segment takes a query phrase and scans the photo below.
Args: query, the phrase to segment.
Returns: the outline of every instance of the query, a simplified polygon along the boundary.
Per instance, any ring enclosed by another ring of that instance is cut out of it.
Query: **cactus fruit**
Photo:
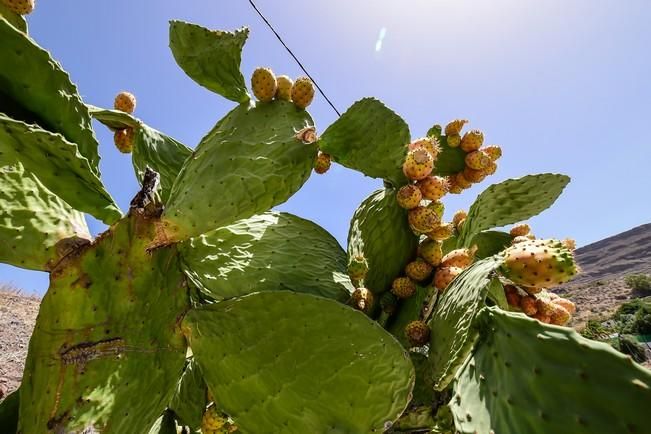
[[[420,320],[416,320],[409,323],[405,328],[405,334],[410,344],[415,347],[422,346],[428,343],[430,339],[430,329],[426,323]]]
[[[427,233],[433,230],[439,223],[440,219],[437,213],[430,208],[422,206],[418,206],[408,211],[408,222],[413,231],[420,233]]]
[[[351,297],[351,301],[354,308],[367,313],[370,312],[373,305],[374,297],[372,292],[365,288],[356,288]]]
[[[277,86],[276,93],[274,98],[286,101],[291,101],[291,92],[293,84],[294,83],[292,79],[286,75],[281,75],[276,78]]]
[[[434,278],[433,284],[439,291],[443,292],[447,287],[463,270],[458,267],[440,267],[436,270]]]
[[[359,281],[364,279],[368,271],[368,263],[364,256],[360,255],[357,255],[350,258],[347,269],[349,277],[354,281]]]
[[[512,237],[527,236],[530,232],[530,227],[527,223],[522,223],[511,228],[510,232],[509,232]]]
[[[424,137],[426,138],[421,138],[412,142],[408,146],[408,150],[411,151],[421,148],[424,149],[432,156],[433,160],[436,160],[441,150],[440,145],[438,141],[435,137]]]
[[[485,176],[489,176],[494,174],[495,173],[497,169],[497,165],[494,161],[490,161],[488,164],[482,171]]]
[[[461,140],[460,145],[461,149],[466,152],[470,152],[478,150],[482,146],[484,138],[482,132],[478,130],[472,130],[464,134]]]
[[[443,197],[448,191],[449,187],[449,183],[447,179],[443,177],[437,176],[429,176],[417,182],[416,186],[417,185],[421,192],[423,197],[433,201],[437,201]]]
[[[35,0],[2,0],[2,2],[7,8],[15,13],[22,15],[26,15],[32,12],[35,6]]]
[[[227,419],[219,412],[214,404],[211,404],[205,411],[202,418],[201,429],[203,433],[211,431],[215,431],[220,429],[226,425]]]
[[[416,186],[412,184],[409,184],[404,186],[399,189],[396,196],[398,205],[403,208],[408,209],[412,209],[418,206],[422,199],[422,194],[420,189]]]
[[[459,147],[462,139],[460,135],[458,134],[454,134],[452,135],[448,135],[447,138],[447,145],[452,148],[456,148]]]
[[[426,233],[427,237],[433,240],[438,241],[444,241],[450,238],[454,234],[455,228],[452,223],[445,223],[438,225],[432,230]]]
[[[456,179],[456,176],[451,176],[447,178],[448,180],[449,187],[448,192],[452,194],[459,194],[463,192],[464,188],[461,187],[458,183]]]
[[[536,298],[530,295],[521,297],[520,303],[520,307],[523,312],[524,313],[529,316],[534,316],[537,312],[536,302]]]
[[[465,167],[462,173],[464,178],[468,181],[475,184],[482,182],[486,178],[487,174],[484,169],[482,170],[475,170],[468,167]]]
[[[136,100],[135,96],[131,93],[126,91],[122,91],[116,95],[114,102],[114,107],[115,109],[132,115],[135,110],[136,106]]]
[[[430,153],[424,149],[418,148],[412,151],[409,151],[403,164],[403,172],[408,179],[415,180],[420,180],[425,178],[431,174],[434,166],[434,160]]]
[[[459,135],[463,127],[467,122],[468,124],[468,120],[464,119],[455,119],[447,124],[444,129],[445,135],[449,136],[454,135]]]
[[[467,217],[467,212],[464,210],[458,210],[454,215],[452,221],[452,222],[457,230],[458,232],[463,224],[463,223]]]
[[[308,105],[309,106],[313,99],[315,94],[314,86],[311,80],[307,77],[298,77],[294,83],[291,89],[291,96],[292,100],[297,107],[301,109],[305,109]]]
[[[511,307],[520,307],[522,297],[518,290],[516,286],[510,285],[504,285],[504,289],[507,302]]]
[[[470,248],[462,248],[453,250],[448,253],[443,257],[441,262],[441,266],[446,267],[453,267],[466,268],[472,264],[474,260],[477,250],[477,246],[474,246]]]
[[[314,167],[314,171],[318,174],[322,174],[326,173],[329,169],[331,165],[331,156],[320,151],[319,151],[316,158]]]
[[[422,258],[426,260],[430,265],[434,266],[438,266],[441,262],[443,256],[442,249],[442,244],[434,240],[428,239],[421,242],[418,247],[418,255]]]
[[[491,160],[488,154],[480,150],[476,150],[478,151],[473,151],[467,154],[465,158],[465,162],[466,166],[474,170],[481,170],[487,167]]]
[[[277,88],[277,83],[275,75],[270,68],[257,67],[252,74],[251,83],[252,91],[257,99],[262,102],[271,102],[275,95]]]
[[[562,306],[558,304],[552,302],[552,311],[550,315],[550,320],[551,324],[558,325],[562,326],[567,324],[571,319],[571,314]]]
[[[480,151],[482,151],[486,153],[490,158],[493,162],[501,158],[502,154],[502,150],[500,146],[496,145],[491,145],[486,147],[480,148]]]
[[[410,297],[414,295],[416,291],[416,285],[412,280],[407,277],[399,277],[394,280],[392,284],[391,291],[395,296],[401,299],[405,299]]]
[[[433,266],[421,258],[417,258],[408,264],[405,268],[405,274],[411,279],[418,282],[422,281],[428,278],[431,274],[433,270]]]
[[[563,307],[564,308],[568,311],[570,315],[574,314],[576,311],[576,304],[571,301],[567,299],[559,297],[560,298],[552,299],[552,303],[556,304]]]
[[[516,284],[533,287],[547,288],[564,283],[572,278],[578,271],[572,251],[563,246],[561,242],[556,240],[532,240],[518,243],[505,250],[505,260],[502,266],[502,271],[506,277]]]
[[[114,134],[114,143],[120,152],[125,153],[131,153],[133,149],[134,139],[134,130],[131,128],[117,129]]]
[[[465,176],[463,172],[460,172],[455,175],[455,183],[462,189],[467,189],[471,187],[473,183],[469,181]]]

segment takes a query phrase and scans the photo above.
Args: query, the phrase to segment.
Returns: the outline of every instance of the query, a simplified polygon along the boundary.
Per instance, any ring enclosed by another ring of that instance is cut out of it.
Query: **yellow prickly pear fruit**
[[[415,260],[407,264],[405,268],[405,274],[411,279],[415,281],[422,281],[426,279],[432,274],[433,268],[428,262],[421,258],[416,258]]]
[[[13,12],[21,15],[25,15],[31,13],[35,6],[35,0],[2,0],[2,2],[7,8]]]
[[[424,197],[429,200],[436,201],[440,199],[448,192],[449,188],[449,183],[447,179],[443,177],[437,176],[427,176],[427,177],[417,182],[417,185],[421,192]]]
[[[522,297],[520,303],[520,307],[523,312],[528,316],[534,316],[537,312],[536,302],[536,298],[532,296],[528,295]]]
[[[418,247],[418,255],[426,261],[433,266],[438,266],[440,263],[443,255],[442,250],[442,244],[434,240],[428,239],[421,242]]]
[[[399,298],[404,299],[408,298],[414,295],[416,291],[416,285],[412,280],[407,277],[398,277],[393,281],[391,291],[395,296]]]
[[[291,89],[291,98],[294,103],[298,108],[303,109],[310,105],[314,97],[315,93],[314,85],[311,80],[307,77],[298,77],[294,83]]]
[[[116,95],[114,102],[114,109],[125,112],[131,115],[135,111],[136,105],[136,100],[135,96],[131,93],[126,91],[122,91]]]
[[[487,175],[484,170],[475,170],[468,167],[465,167],[462,173],[463,173],[464,178],[468,181],[472,183],[479,183],[483,181],[485,179]]]
[[[356,288],[351,297],[351,301],[354,308],[367,313],[370,311],[373,305],[374,298],[372,292],[365,288]]]
[[[529,225],[525,223],[521,223],[511,228],[510,233],[511,237],[525,236],[529,234],[531,229]]]
[[[271,102],[276,93],[277,87],[276,76],[270,68],[257,67],[253,72],[251,80],[252,91],[257,99],[262,102]]]
[[[448,253],[442,258],[441,265],[445,267],[453,266],[461,268],[466,268],[472,264],[474,260],[477,249],[477,246],[473,246],[470,248],[462,248],[453,250]]]
[[[488,166],[491,160],[487,153],[478,149],[477,151],[473,151],[468,153],[465,158],[465,162],[466,166],[472,169],[477,170],[481,170]]]
[[[458,134],[454,134],[452,135],[448,135],[447,138],[447,145],[452,148],[455,148],[460,146],[461,140],[462,140],[460,135]]]
[[[408,222],[413,231],[420,233],[426,233],[431,231],[440,223],[440,218],[434,210],[430,208],[422,206],[418,206],[408,211]]]
[[[421,148],[426,150],[432,156],[433,160],[436,160],[439,154],[441,149],[438,140],[434,137],[424,137],[426,138],[421,138],[412,142],[407,146],[410,151]]]
[[[457,185],[463,189],[466,189],[471,187],[472,183],[468,180],[467,179],[463,173],[464,172],[460,172],[455,175],[455,181]]]
[[[211,405],[204,411],[202,419],[201,428],[202,432],[214,431],[222,428],[226,424],[227,420],[217,409],[215,405]]]
[[[408,179],[415,180],[420,180],[425,178],[431,174],[434,166],[434,162],[433,158],[429,152],[422,148],[418,148],[408,152],[408,153],[403,164],[403,172]]]
[[[422,346],[429,343],[430,337],[430,329],[426,323],[420,320],[416,320],[409,323],[405,328],[405,334],[410,344],[415,347]]]
[[[453,223],[445,223],[439,225],[431,231],[426,233],[427,237],[433,240],[440,241],[444,241],[450,238],[454,233],[455,229]]]
[[[281,75],[276,78],[277,87],[275,95],[275,98],[280,100],[291,101],[291,93],[292,87],[294,83],[292,79],[286,75]]]
[[[447,287],[454,279],[457,276],[464,270],[458,267],[440,267],[436,270],[433,282],[434,286],[442,293]]]
[[[461,149],[466,152],[470,152],[478,150],[482,146],[484,138],[482,132],[478,130],[472,130],[464,134],[461,140],[460,145]]]
[[[489,156],[492,161],[495,161],[499,159],[502,155],[502,150],[500,146],[496,145],[492,145],[479,149],[484,152]]]
[[[314,171],[318,174],[322,174],[326,173],[329,169],[331,165],[331,156],[320,151],[319,150],[315,162]]]
[[[571,315],[575,313],[576,311],[576,304],[571,301],[567,299],[560,297],[552,300],[552,303],[559,305],[566,309],[569,313]]]
[[[467,122],[468,124],[468,120],[464,119],[455,119],[447,124],[444,129],[445,135],[449,136],[454,135],[459,135],[463,127]]]
[[[467,218],[467,212],[464,210],[458,210],[454,215],[452,221],[457,230],[460,230],[460,226],[461,226],[463,221]]]
[[[399,205],[403,208],[408,209],[412,209],[418,206],[422,199],[422,194],[419,188],[413,184],[409,184],[402,187],[398,190],[396,198]]]
[[[131,128],[127,128],[123,129],[115,130],[114,137],[114,142],[119,151],[123,153],[129,153],[133,150],[134,136],[134,130]]]

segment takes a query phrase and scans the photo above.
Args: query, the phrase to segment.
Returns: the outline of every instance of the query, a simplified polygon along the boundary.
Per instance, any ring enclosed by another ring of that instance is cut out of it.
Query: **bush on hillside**
[[[634,274],[632,275],[626,276],[625,281],[626,285],[634,290],[641,291],[651,291],[651,276],[642,274]]]

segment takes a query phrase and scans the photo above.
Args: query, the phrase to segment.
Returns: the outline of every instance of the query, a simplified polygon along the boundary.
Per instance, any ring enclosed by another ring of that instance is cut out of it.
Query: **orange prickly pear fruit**
[[[481,170],[487,167],[491,160],[488,154],[480,150],[476,150],[478,151],[473,151],[468,153],[465,158],[465,162],[466,166],[472,169],[477,170]]]
[[[441,265],[444,267],[453,266],[461,268],[466,268],[472,264],[474,260],[475,254],[477,250],[477,246],[474,246],[470,248],[462,248],[453,250],[448,253],[442,258]]]
[[[429,176],[417,182],[417,187],[421,190],[422,196],[429,200],[436,201],[442,198],[448,191],[449,187],[449,183],[447,179],[443,177],[437,176]]]
[[[520,303],[520,307],[523,312],[528,316],[534,316],[537,312],[536,302],[536,298],[532,296],[528,295],[521,297]]]
[[[136,104],[136,100],[135,96],[131,93],[126,91],[122,91],[116,95],[114,102],[114,109],[125,112],[131,115],[135,110]]]
[[[115,130],[114,137],[114,142],[119,151],[123,153],[129,153],[132,151],[134,142],[134,132],[133,128],[127,128],[123,129]]]
[[[420,320],[416,320],[409,323],[405,328],[405,334],[409,342],[413,346],[422,346],[429,343],[430,337],[430,329],[426,323]]]
[[[472,183],[480,183],[485,179],[487,175],[485,169],[481,170],[475,170],[468,167],[465,167],[463,171],[463,175],[466,180]]]
[[[512,285],[504,285],[505,295],[509,306],[516,307],[520,307],[522,297],[516,287]]]
[[[17,14],[26,15],[32,12],[35,6],[35,0],[2,0],[2,2],[8,9]]]
[[[571,301],[567,299],[559,297],[560,298],[554,299],[553,298],[552,303],[556,304],[563,307],[564,308],[568,311],[570,315],[574,314],[576,311],[576,304]]]
[[[292,79],[286,75],[281,75],[276,78],[277,86],[276,92],[275,94],[275,98],[280,100],[291,101],[291,90],[294,83]]]
[[[454,135],[459,135],[463,127],[467,122],[468,124],[468,120],[464,119],[455,119],[447,124],[444,129],[445,135],[449,136]]]
[[[510,234],[512,237],[525,236],[529,234],[530,232],[530,226],[527,224],[523,223],[515,226],[510,230]]]
[[[433,209],[422,206],[418,206],[408,211],[408,222],[413,231],[420,233],[426,233],[431,231],[440,223],[440,219],[437,213]]]
[[[441,292],[445,291],[447,287],[454,279],[457,276],[464,270],[458,267],[440,267],[436,270],[433,282],[434,286]]]
[[[402,187],[398,190],[396,198],[399,206],[406,209],[412,209],[418,206],[422,199],[422,192],[417,186],[412,184],[409,184]]]
[[[416,258],[415,260],[407,264],[405,268],[405,274],[411,279],[418,282],[427,279],[431,274],[433,270],[433,266],[421,258]]]
[[[406,177],[413,180],[420,180],[425,178],[431,174],[434,166],[434,160],[429,152],[422,148],[418,148],[408,152],[408,153],[403,164],[403,171]]]
[[[457,185],[463,189],[465,189],[470,188],[472,184],[469,180],[465,178],[463,172],[460,172],[455,175],[455,181]]]
[[[482,146],[484,138],[482,132],[478,130],[472,130],[464,134],[461,140],[460,145],[461,149],[466,152],[470,152],[478,150]]]
[[[486,177],[495,173],[497,169],[497,165],[494,161],[490,161],[488,165],[483,169],[482,170],[482,171]]]
[[[317,155],[315,163],[314,170],[317,174],[322,174],[326,173],[329,169],[331,165],[331,157],[327,154],[319,151]]]
[[[491,145],[486,147],[480,148],[480,150],[484,152],[489,156],[492,161],[495,161],[499,159],[502,155],[502,150],[500,146],[496,145]]]
[[[294,83],[291,89],[291,98],[294,103],[298,108],[303,109],[310,105],[314,97],[315,93],[314,85],[311,80],[307,77],[298,77]]]
[[[440,152],[440,145],[438,141],[435,137],[425,137],[411,142],[408,146],[409,151],[412,151],[421,148],[426,150],[432,156],[433,160],[436,160]]]
[[[404,299],[408,298],[414,295],[416,291],[416,285],[412,280],[407,277],[398,277],[393,281],[391,291],[395,296],[399,298]]]
[[[364,312],[369,312],[372,307],[374,299],[372,292],[365,288],[356,288],[351,297],[352,304],[354,308]]]

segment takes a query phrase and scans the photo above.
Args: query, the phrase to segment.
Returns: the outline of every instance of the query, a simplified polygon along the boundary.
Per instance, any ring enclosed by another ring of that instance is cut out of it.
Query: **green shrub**
[[[579,334],[589,339],[598,340],[602,340],[607,338],[611,334],[612,330],[608,327],[604,326],[602,322],[598,320],[590,319],[592,320],[588,320],[586,324]]]
[[[629,335],[621,335],[619,341],[619,348],[618,348],[621,352],[630,356],[637,362],[640,363],[646,361],[647,357],[644,345],[637,341],[636,341],[634,337]]]
[[[631,288],[638,291],[651,291],[651,276],[642,274],[634,274],[632,275],[626,276],[625,281],[626,285]]]

